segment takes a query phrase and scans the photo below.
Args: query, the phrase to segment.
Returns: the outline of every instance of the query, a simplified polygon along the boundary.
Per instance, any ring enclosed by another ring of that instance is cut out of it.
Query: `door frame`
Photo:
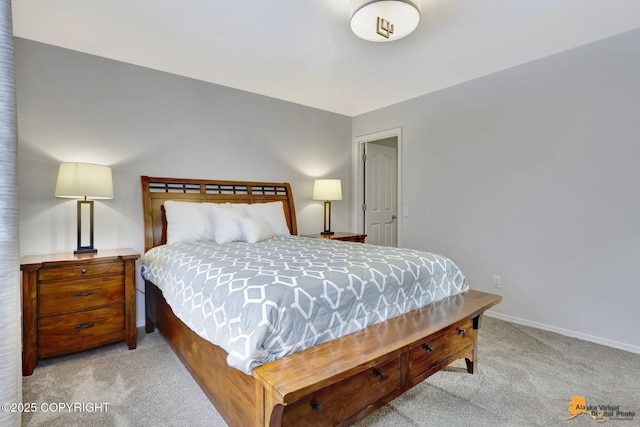
[[[397,137],[397,187],[396,191],[398,212],[397,217],[397,246],[401,248],[402,240],[402,202],[402,149],[402,127],[390,129],[362,135],[354,137],[353,150],[353,175],[352,179],[353,185],[353,200],[355,208],[353,212],[352,224],[356,224],[358,232],[363,233],[365,227],[363,219],[362,208],[364,201],[364,169],[362,165],[362,157],[364,152],[364,148],[367,143],[389,138],[393,137]]]

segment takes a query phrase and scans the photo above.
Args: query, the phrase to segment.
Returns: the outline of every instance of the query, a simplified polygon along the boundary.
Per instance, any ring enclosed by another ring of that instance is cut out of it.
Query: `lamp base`
[[[76,250],[75,249],[74,254],[84,254],[93,253],[97,253],[97,249],[93,248],[80,248]]]
[[[77,201],[77,248],[74,252],[74,254],[86,254],[97,253],[97,249],[94,248],[94,204],[93,200],[86,200],[86,196],[85,199]],[[88,215],[85,213],[89,220],[89,240],[87,243],[83,236],[83,228],[82,224],[83,214],[83,207],[89,210]]]
[[[324,203],[324,231],[321,232],[321,235],[332,235],[335,233],[329,230],[331,230],[331,201],[326,200]]]

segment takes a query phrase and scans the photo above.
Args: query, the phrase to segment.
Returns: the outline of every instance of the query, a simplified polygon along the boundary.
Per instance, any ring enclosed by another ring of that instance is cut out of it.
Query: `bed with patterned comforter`
[[[160,289],[177,317],[199,335],[228,352],[228,364],[248,374],[257,366],[394,317],[445,298],[469,290],[464,275],[452,261],[445,257],[428,252],[298,236],[277,236],[255,243],[234,242],[221,244],[206,242],[165,244],[149,250],[142,258],[142,276]]]

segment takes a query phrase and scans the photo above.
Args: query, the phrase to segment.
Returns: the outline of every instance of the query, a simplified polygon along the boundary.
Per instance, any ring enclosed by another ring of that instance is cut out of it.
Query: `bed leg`
[[[479,329],[481,324],[482,314],[481,314],[474,318],[473,319],[473,342],[471,358],[467,357],[465,360],[467,368],[468,373],[473,374],[478,373],[478,368],[477,364],[478,360],[478,341]]]
[[[468,373],[473,374],[475,373],[474,368],[474,362],[468,358],[465,358],[465,360],[467,368]]]
[[[153,333],[155,330],[155,326],[152,320],[147,316],[145,316],[145,333]]]
[[[259,417],[256,421],[255,425],[265,427],[277,427],[281,426],[284,407],[270,392],[265,389],[265,387],[256,381],[257,398],[262,407],[255,413]]]
[[[153,285],[149,282],[145,280],[145,333],[151,333],[155,331],[155,327],[154,318],[156,314],[155,305],[156,299],[154,293]]]

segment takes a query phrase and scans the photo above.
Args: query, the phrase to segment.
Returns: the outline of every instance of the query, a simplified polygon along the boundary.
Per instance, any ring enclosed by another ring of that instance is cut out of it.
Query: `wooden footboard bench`
[[[231,426],[320,426],[349,425],[359,420],[458,359],[465,358],[468,372],[473,374],[477,369],[478,332],[484,312],[501,301],[500,296],[471,290],[461,295],[452,296],[401,316],[258,367],[251,377],[226,364],[226,352],[198,336],[174,316],[159,290],[147,281],[147,332],[153,331],[155,326],[159,328],[182,361],[225,420]]]

